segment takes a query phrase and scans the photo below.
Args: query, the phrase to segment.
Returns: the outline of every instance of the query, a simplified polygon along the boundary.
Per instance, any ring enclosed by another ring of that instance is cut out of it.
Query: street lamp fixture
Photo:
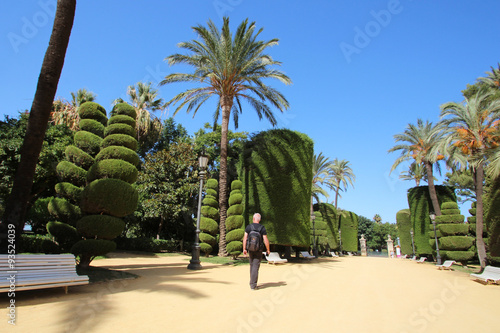
[[[199,241],[200,227],[201,207],[203,190],[203,184],[206,174],[206,170],[208,163],[208,156],[203,149],[198,159],[200,172],[199,171],[200,182],[199,195],[197,215],[197,219],[195,235],[195,241],[193,245],[192,252],[192,258],[188,264],[187,268],[193,270],[197,270],[202,269],[200,262],[200,245]]]
[[[431,212],[430,215],[429,215],[433,225],[435,238],[436,249],[437,255],[436,260],[437,258],[437,265],[441,265],[441,258],[439,250],[437,235],[436,229],[436,225],[435,220],[436,216],[434,212]]]
[[[311,219],[313,227],[313,254],[316,259],[318,257],[318,253],[316,244],[315,229],[315,219],[316,217],[312,211],[311,214]]]
[[[410,231],[412,243],[412,252],[413,250],[412,256],[415,256],[415,252],[414,237],[414,232],[412,228]]]

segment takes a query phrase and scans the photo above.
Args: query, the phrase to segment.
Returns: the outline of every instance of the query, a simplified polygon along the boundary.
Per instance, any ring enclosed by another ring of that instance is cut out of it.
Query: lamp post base
[[[188,264],[187,268],[191,270],[201,270],[202,268],[202,267],[199,260],[198,261],[192,260],[191,259],[190,264]]]
[[[202,269],[199,258],[200,258],[200,246],[198,245],[193,245],[192,255],[192,259],[191,259],[189,264],[188,264],[187,268],[191,270],[198,270]]]

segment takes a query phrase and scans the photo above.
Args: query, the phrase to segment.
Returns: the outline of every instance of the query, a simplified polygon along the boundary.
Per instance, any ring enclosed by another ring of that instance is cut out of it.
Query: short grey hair
[[[258,213],[255,213],[253,216],[253,219],[257,219],[260,223],[261,217],[262,216]]]

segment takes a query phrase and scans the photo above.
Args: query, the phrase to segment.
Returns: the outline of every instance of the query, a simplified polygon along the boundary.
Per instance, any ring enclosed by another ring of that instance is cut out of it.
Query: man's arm
[[[247,232],[244,233],[243,242],[243,254],[246,255],[247,253],[246,246],[248,234]]]
[[[268,256],[270,253],[270,245],[267,235],[264,235],[263,238],[265,246],[266,246],[267,252],[266,252]]]

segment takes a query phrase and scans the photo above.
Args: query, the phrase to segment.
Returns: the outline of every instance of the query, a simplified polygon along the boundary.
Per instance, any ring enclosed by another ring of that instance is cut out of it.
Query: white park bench
[[[262,252],[265,256],[268,263],[269,264],[286,263],[287,261],[287,259],[283,259],[279,256],[278,252],[270,252],[270,253],[268,256],[266,252]]]
[[[482,273],[480,274],[470,274],[470,276],[475,278],[479,280],[485,281],[487,283],[490,281],[497,283],[500,281],[500,267],[486,266]]]
[[[6,292],[59,287],[63,287],[66,294],[69,286],[89,284],[89,277],[85,275],[78,276],[76,272],[75,257],[71,254],[49,255],[42,254],[40,255],[19,255],[11,256],[5,255],[0,255],[0,293]]]

